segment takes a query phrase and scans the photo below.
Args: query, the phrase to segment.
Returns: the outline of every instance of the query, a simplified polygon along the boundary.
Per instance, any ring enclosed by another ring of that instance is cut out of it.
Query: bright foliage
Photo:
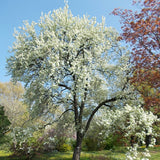
[[[124,96],[126,100],[133,93],[128,81],[127,76],[130,70],[129,57],[129,53],[122,48],[117,40],[118,34],[114,29],[105,27],[104,20],[98,24],[95,18],[89,19],[85,16],[82,18],[73,16],[68,8],[67,4],[64,9],[59,9],[54,11],[41,17],[39,23],[32,22],[30,26],[29,22],[25,22],[25,26],[21,27],[19,32],[15,31],[16,42],[13,44],[12,51],[15,54],[8,59],[8,66],[9,72],[15,81],[23,81],[26,86],[26,98],[32,111],[37,115],[46,113],[50,109],[49,107],[55,108],[60,106],[68,110],[69,109],[74,112],[76,127],[79,125],[90,116],[86,129],[81,127],[81,132],[87,129],[92,118],[98,109],[102,106],[108,103],[121,100]]]
[[[137,151],[138,145],[140,142],[144,145],[146,144],[145,139],[147,135],[152,135],[151,143],[150,146],[153,146],[155,143],[155,138],[153,137],[158,136],[153,127],[153,124],[160,121],[152,112],[144,111],[143,107],[138,106],[134,106],[132,107],[128,105],[127,105],[122,108],[117,109],[113,110],[108,109],[108,110],[105,109],[101,110],[101,115],[97,120],[97,124],[102,125],[104,126],[106,134],[107,135],[111,134],[117,131],[123,133],[124,137],[125,137],[130,141],[133,137],[135,138],[133,144],[134,145],[129,148],[129,152],[126,153],[126,156],[127,160],[129,160],[138,159],[140,155]],[[150,155],[147,149],[144,153],[144,157],[148,157]]]
[[[4,83],[0,82],[0,105],[3,105],[4,107],[5,113],[8,117],[11,123],[11,126],[14,127],[23,125],[23,124],[27,119],[28,121],[29,115],[27,110],[27,106],[23,103],[23,95],[25,91],[23,86],[19,83],[7,82]]]
[[[121,38],[125,40],[126,42],[130,43],[132,50],[133,64],[135,65],[133,78],[132,79],[133,84],[137,87],[141,94],[144,99],[145,103],[145,107],[158,106],[160,106],[160,1],[158,0],[142,0],[136,1],[137,0],[133,1],[134,6],[135,5],[139,5],[140,6],[138,11],[134,12],[135,11],[124,9],[126,10],[119,9],[115,9],[113,12],[114,15],[117,15],[121,17],[122,29],[122,33]],[[146,86],[149,90],[153,90],[151,92],[149,91],[146,92]],[[140,90],[138,87],[139,86],[143,87]],[[157,112],[159,111],[154,111]]]
[[[51,13],[42,15],[38,23],[34,22],[31,23],[25,22],[23,27],[20,27],[19,32],[15,30],[15,36],[16,40],[11,51],[15,54],[7,60],[9,72],[15,81],[24,81],[26,88],[26,92],[25,96],[33,116],[43,114],[53,116],[49,114],[50,108],[55,108],[60,107],[64,108],[65,113],[71,110],[74,114],[74,119],[77,141],[74,154],[73,159],[78,160],[80,155],[80,149],[83,138],[86,133],[95,114],[102,106],[109,105],[117,105],[118,101],[125,100],[120,104],[126,103],[128,99],[134,100],[133,90],[128,81],[129,71],[130,73],[129,54],[117,40],[118,34],[114,29],[106,27],[103,18],[101,23],[97,23],[95,18],[89,19],[85,16],[81,17],[74,17],[66,4],[66,6],[62,9],[55,10]]]

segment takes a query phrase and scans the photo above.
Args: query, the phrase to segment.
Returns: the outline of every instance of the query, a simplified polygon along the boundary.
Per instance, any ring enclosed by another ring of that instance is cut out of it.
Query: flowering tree
[[[134,72],[132,80],[133,83],[137,88],[141,94],[145,102],[145,106],[148,110],[151,107],[156,106],[155,112],[159,112],[160,110],[159,108],[160,104],[160,71],[159,73],[160,67],[160,27],[159,29],[160,21],[160,1],[158,0],[133,0],[134,4],[139,5],[140,9],[138,11],[134,12],[135,11],[124,9],[126,10],[119,9],[115,9],[113,12],[114,15],[117,15],[121,17],[122,29],[122,33],[121,38],[123,38],[126,42],[130,44],[132,49],[132,53],[133,61],[132,61],[135,65]],[[150,89],[146,93],[146,87]],[[141,85],[142,89],[138,88]],[[149,91],[152,90],[152,93]]]
[[[33,22],[30,24],[26,21],[23,27],[20,27],[20,31],[15,31],[16,42],[14,43],[11,51],[15,53],[7,60],[9,73],[12,75],[13,80],[24,82],[26,89],[26,99],[29,104],[33,116],[42,114],[51,115],[47,114],[51,107],[54,108],[61,107],[65,109],[63,114],[69,111],[74,112],[74,120],[76,132],[76,145],[73,156],[73,160],[79,160],[80,156],[82,139],[85,135],[96,112],[103,106],[109,106],[111,107],[119,101],[124,100],[123,104],[131,96],[134,100],[133,92],[128,82],[130,67],[128,62],[129,58],[129,53],[122,48],[117,40],[118,34],[114,29],[105,27],[104,18],[101,23],[97,23],[95,18],[89,19],[85,16],[81,17],[74,17],[66,4],[65,9],[59,9],[45,15],[42,15],[38,23]]]
[[[126,158],[129,160],[134,159],[138,159],[139,156],[146,156],[146,157],[151,156],[146,148],[146,152],[142,153],[142,155],[137,152],[138,143],[140,142],[147,145],[145,141],[146,136],[148,135],[152,135],[151,139],[151,143],[150,146],[154,145],[155,144],[155,140],[154,136],[156,136],[156,132],[154,131],[153,126],[154,123],[159,121],[160,119],[157,118],[152,112],[144,111],[144,110],[141,106],[135,107],[137,106],[132,107],[128,105],[127,105],[122,108],[120,108],[112,110],[108,109],[109,110],[101,110],[101,116],[97,118],[97,124],[102,125],[103,125],[105,129],[103,130],[107,133],[105,134],[108,135],[115,132],[116,131],[122,132],[126,138],[130,140],[131,144],[131,147],[129,148],[129,152],[126,153]]]

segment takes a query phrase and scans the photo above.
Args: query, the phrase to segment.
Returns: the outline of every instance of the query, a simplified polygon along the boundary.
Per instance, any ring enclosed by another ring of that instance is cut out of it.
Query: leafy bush
[[[112,134],[114,135],[109,135],[105,140],[105,148],[104,149],[108,150],[113,149],[118,146],[122,145],[120,141],[122,140],[121,137],[122,139],[121,135],[116,134],[118,135]]]
[[[94,151],[103,150],[105,148],[106,144],[105,140],[104,139],[100,139],[97,137],[96,136],[94,137],[87,136],[84,140],[82,144],[82,150],[89,151]]]
[[[116,135],[112,134],[114,135],[110,135],[107,137],[102,137],[98,135],[93,135],[92,137],[88,135],[85,137],[83,142],[82,143],[82,150],[85,151],[98,151],[106,149],[106,150],[113,149],[117,146],[122,145],[118,143],[121,143],[117,140],[122,137],[118,136],[120,135]]]
[[[10,150],[11,140],[9,136],[5,137],[5,141],[4,139],[5,142],[4,143],[0,143],[0,150],[5,150],[7,152],[11,151]]]
[[[60,145],[58,149],[57,147],[58,151],[63,152],[71,151],[72,149],[71,145],[70,145],[66,143],[65,143],[61,145]]]
[[[33,128],[22,128],[16,127],[18,128],[14,128],[12,134],[13,139],[11,147],[11,151],[15,152],[14,153],[14,155],[18,156],[22,156],[26,157],[22,159],[30,159],[34,156],[36,152],[40,150],[42,147],[43,146],[42,141],[38,140],[37,137],[35,137],[33,136],[34,130]]]
[[[12,136],[12,142],[11,149],[14,153],[15,155],[20,156],[24,156],[25,154],[26,159],[31,158],[38,152],[45,152],[58,151],[62,152],[71,151],[72,149],[72,145],[70,141],[72,134],[68,134],[68,132],[66,132],[66,130],[68,126],[63,127],[59,127],[62,125],[57,125],[57,126],[53,128],[49,128],[42,131],[39,131],[36,127],[20,128],[18,127],[13,129],[11,136]]]
[[[73,149],[72,146],[73,146],[72,143],[74,139],[74,135],[75,135],[73,131],[75,129],[71,128],[73,127],[72,123],[66,123],[68,122],[68,118],[70,118],[70,116],[64,117],[67,115],[64,115],[55,125],[54,127],[50,126],[48,126],[48,128],[45,132],[44,136],[45,148],[46,151],[55,150],[62,152],[69,151]]]
[[[64,132],[56,132],[58,131],[54,129],[50,129],[45,136],[43,142],[44,140],[45,146],[45,151],[51,151],[56,150],[62,152],[71,151],[72,149],[72,145],[70,141],[68,141],[69,137],[68,139],[67,136],[62,133]]]

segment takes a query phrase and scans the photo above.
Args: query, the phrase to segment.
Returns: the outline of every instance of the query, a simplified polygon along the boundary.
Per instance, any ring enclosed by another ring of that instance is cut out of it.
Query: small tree
[[[10,124],[11,124],[7,117],[6,115],[5,117],[4,107],[2,106],[0,106],[0,142],[3,142],[1,140],[4,136],[6,132],[7,131]]]
[[[149,145],[151,146],[155,145],[155,138],[157,134],[153,127],[154,123],[159,122],[160,120],[158,117],[151,112],[146,111],[140,106],[134,106],[132,107],[128,105],[127,105],[122,108],[115,108],[114,110],[106,109],[101,110],[101,114],[99,115],[102,115],[97,118],[97,124],[102,125],[104,128],[105,133],[106,131],[106,135],[112,134],[118,131],[119,132],[123,133],[123,135],[130,144],[130,150],[126,155],[126,159],[132,159],[132,156],[137,158],[137,160],[140,155],[138,155],[137,148],[140,143],[145,144],[147,149]],[[150,136],[150,143],[146,142],[146,136]],[[149,155],[149,154],[148,150],[144,149],[147,151],[144,155],[144,156]]]
[[[129,53],[122,48],[117,40],[119,35],[114,29],[105,27],[104,18],[102,23],[97,23],[95,18],[89,19],[85,16],[82,18],[73,16],[66,5],[63,9],[54,10],[53,13],[42,15],[38,23],[32,22],[31,25],[27,22],[21,27],[19,32],[15,31],[16,42],[13,44],[12,51],[15,54],[7,60],[9,73],[12,75],[13,80],[17,81],[21,81],[25,83],[26,91],[26,99],[30,107],[33,116],[45,114],[49,116],[48,112],[50,107],[55,108],[60,106],[64,108],[64,113],[71,111],[74,113],[74,120],[76,132],[76,144],[73,156],[74,160],[80,160],[81,144],[83,139],[87,131],[94,116],[99,109],[104,106],[112,106],[123,99],[126,100],[130,97],[134,98],[132,90],[128,83],[128,79],[130,67],[129,62]]]

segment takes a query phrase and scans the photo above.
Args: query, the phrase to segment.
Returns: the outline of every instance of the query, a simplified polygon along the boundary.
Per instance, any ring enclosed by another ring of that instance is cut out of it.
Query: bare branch
[[[69,111],[73,111],[74,113],[74,109],[68,109],[64,111],[55,121],[51,122],[48,123],[39,128],[40,129],[42,129],[49,125],[51,125],[56,122],[60,119],[61,119],[61,118],[65,113]]]
[[[58,84],[58,86],[63,87],[64,87],[69,90],[71,90],[71,88],[64,84]]]
[[[73,111],[74,113],[74,109],[68,109],[66,110],[60,115],[59,120],[66,112],[70,111]]]

